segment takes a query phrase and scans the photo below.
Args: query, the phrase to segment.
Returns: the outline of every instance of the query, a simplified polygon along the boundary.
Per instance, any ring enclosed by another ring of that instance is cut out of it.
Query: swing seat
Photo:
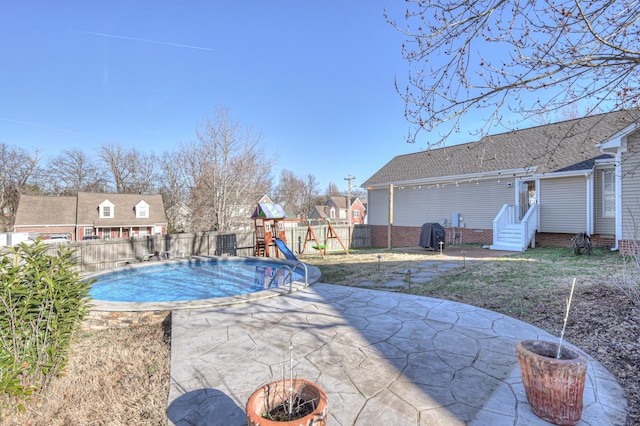
[[[322,245],[318,246],[316,245],[314,245],[311,247],[317,250],[322,250],[326,249],[326,245]]]

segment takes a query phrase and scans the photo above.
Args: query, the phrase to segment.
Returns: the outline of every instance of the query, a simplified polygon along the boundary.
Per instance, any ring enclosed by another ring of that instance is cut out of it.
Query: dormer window
[[[146,202],[142,201],[141,201],[135,206],[136,218],[149,218],[149,206]]]
[[[102,218],[114,218],[114,204],[109,201],[110,200],[104,200],[99,206],[99,217]]]

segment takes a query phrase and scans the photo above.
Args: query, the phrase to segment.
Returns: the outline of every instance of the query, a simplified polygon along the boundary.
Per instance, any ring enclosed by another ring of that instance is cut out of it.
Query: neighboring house
[[[193,210],[182,202],[166,209],[167,218],[171,231],[169,232],[193,232]]]
[[[14,226],[14,232],[27,232],[31,235],[47,238],[54,236],[66,236],[73,240],[79,240],[86,236],[97,236],[101,238],[125,238],[157,234],[167,234],[167,220],[161,195],[152,195],[97,193],[82,192],[75,196],[56,197],[20,195]]]
[[[316,206],[313,210],[310,216],[311,219],[329,219],[335,223],[349,223],[348,215],[349,207],[347,201],[347,197],[341,197],[335,196],[333,197],[329,197],[323,206]],[[363,224],[365,217],[365,206],[357,197],[351,201],[350,211],[351,209],[351,224]]]
[[[447,229],[446,242],[483,243],[494,249],[523,250],[536,244],[563,246],[572,245],[571,239],[578,233],[587,232],[595,244],[625,249],[640,236],[633,226],[640,218],[640,136],[638,111],[618,111],[484,137],[480,141],[398,156],[394,158],[363,183],[368,192],[368,219],[373,247],[418,245],[421,226],[425,223],[439,223]]]

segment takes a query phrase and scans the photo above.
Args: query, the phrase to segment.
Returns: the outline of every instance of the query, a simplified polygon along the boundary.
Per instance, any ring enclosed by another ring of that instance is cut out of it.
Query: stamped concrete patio
[[[172,321],[171,383],[167,412],[170,424],[181,426],[219,425],[230,426],[246,424],[244,406],[250,394],[259,386],[282,377],[282,365],[288,364],[289,342],[292,342],[295,376],[316,381],[327,391],[329,402],[329,425],[548,425],[533,414],[526,400],[515,353],[515,342],[526,339],[556,339],[540,329],[501,314],[462,304],[436,299],[375,290],[323,284],[315,284],[294,294],[216,308],[174,311]],[[616,379],[597,362],[590,358],[581,425],[625,425],[626,402]]]

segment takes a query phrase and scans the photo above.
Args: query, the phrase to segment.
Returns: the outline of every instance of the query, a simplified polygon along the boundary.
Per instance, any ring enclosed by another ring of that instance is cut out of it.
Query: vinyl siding
[[[623,239],[640,239],[640,229],[634,230],[634,222],[636,223],[635,228],[640,227],[640,131],[629,136],[627,140],[627,152],[623,154],[622,161],[622,229]]]
[[[587,226],[586,213],[587,199],[586,180],[584,176],[573,177],[542,179],[540,181],[539,203],[540,207],[540,232],[561,233],[574,233],[585,232]]]
[[[388,188],[383,188],[379,189],[370,189],[368,192],[368,203],[367,220],[369,225],[388,225],[388,216],[389,194]]]
[[[613,171],[614,167],[604,168],[605,167],[596,169],[594,176],[594,216],[595,226],[594,230],[595,234],[606,235],[615,235],[615,217],[611,218],[607,218],[603,217],[603,178],[602,173],[604,170]]]
[[[439,222],[443,219],[451,220],[452,213],[459,213],[465,227],[477,229],[492,229],[493,220],[504,204],[513,204],[515,199],[515,186],[508,187],[507,180],[501,179],[499,183],[497,179],[479,181],[442,184],[403,186],[394,187],[394,226],[420,226],[426,223]],[[376,189],[369,192],[369,225],[388,225],[388,188],[380,190]]]

